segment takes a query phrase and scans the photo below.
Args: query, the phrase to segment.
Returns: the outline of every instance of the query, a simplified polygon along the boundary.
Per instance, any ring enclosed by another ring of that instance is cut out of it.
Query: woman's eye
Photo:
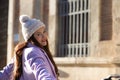
[[[40,36],[42,34],[37,34],[37,36]]]

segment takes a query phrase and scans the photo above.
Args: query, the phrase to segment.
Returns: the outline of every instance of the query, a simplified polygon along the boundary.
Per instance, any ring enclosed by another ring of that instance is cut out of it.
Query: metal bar
[[[88,0],[88,11],[89,9],[88,16],[88,44],[89,42],[88,49],[88,56],[90,56],[90,34],[91,36],[90,32],[91,34],[90,22],[90,0]]]
[[[86,45],[84,43],[86,43],[86,13],[82,13],[84,14],[84,34],[83,39],[84,37],[83,41],[83,46],[84,44],[83,49],[83,55],[85,58],[86,54]],[[86,0],[84,0],[84,10],[86,10]]]
[[[76,28],[75,23],[75,15],[73,15],[73,23],[72,28],[73,30],[71,31],[73,32],[72,35],[73,33],[72,38],[73,39],[72,42],[74,45],[75,41],[75,26]],[[72,46],[72,58],[74,56],[75,48],[75,46]],[[73,12],[76,10],[74,9],[75,7],[75,2],[73,0]]]
[[[75,45],[79,46],[83,46],[83,44],[79,43],[75,43],[77,44],[65,44],[68,46],[77,46]],[[88,45],[90,43],[85,43],[85,45]]]
[[[65,14],[61,14],[61,16],[73,15],[78,14],[85,13],[86,12],[90,12],[90,10],[85,10],[87,11],[81,11],[69,13]]]
[[[80,13],[80,23],[81,23],[80,26],[80,43],[81,45],[82,43],[82,33],[83,35],[82,29],[83,23],[82,25],[83,18],[82,14],[84,13]],[[81,58],[82,54],[82,46],[80,45],[80,53],[79,55]],[[80,12],[81,12],[83,6],[82,5],[83,5],[82,2],[84,0],[81,0],[81,7]]]
[[[71,44],[71,15],[67,15],[69,16],[69,44]],[[71,51],[71,47],[69,46],[68,55],[70,58]],[[71,2],[69,2],[69,13],[71,13]]]
[[[80,17],[80,38],[79,36],[80,40],[80,44],[83,44],[82,43],[82,15],[81,13],[79,19]],[[82,46],[80,45],[79,47],[80,53],[79,51],[79,55],[81,58],[82,50]]]
[[[79,19],[79,14],[77,14],[77,15],[76,19],[77,17],[76,28],[77,26],[76,31],[76,44],[79,44],[78,43],[78,39],[79,33],[78,35],[79,29],[79,22],[77,21],[79,21],[78,17]],[[80,11],[79,10],[78,6],[79,8],[79,4],[78,0],[77,0],[77,4],[76,7],[77,5],[76,9],[77,7],[76,11]],[[77,58],[78,54],[78,46],[76,45],[76,55],[75,55]]]

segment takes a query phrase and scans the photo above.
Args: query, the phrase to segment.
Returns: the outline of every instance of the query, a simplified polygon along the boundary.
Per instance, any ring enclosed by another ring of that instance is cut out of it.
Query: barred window
[[[57,45],[58,49],[57,56],[60,57],[85,57],[89,56],[89,43],[90,27],[89,23],[90,17],[89,15],[90,11],[90,4],[89,0],[59,0],[58,3],[58,47]]]

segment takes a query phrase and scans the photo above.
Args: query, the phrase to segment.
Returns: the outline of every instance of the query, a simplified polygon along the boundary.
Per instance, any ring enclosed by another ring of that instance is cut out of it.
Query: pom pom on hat
[[[28,21],[30,19],[27,15],[22,15],[22,17],[21,15],[19,19],[21,23]]]
[[[40,28],[43,27],[45,27],[45,24],[39,20],[34,18],[35,19],[31,19],[29,16],[25,15],[21,15],[19,18],[19,20],[22,26],[22,33],[25,41],[27,41],[34,33],[36,31]]]

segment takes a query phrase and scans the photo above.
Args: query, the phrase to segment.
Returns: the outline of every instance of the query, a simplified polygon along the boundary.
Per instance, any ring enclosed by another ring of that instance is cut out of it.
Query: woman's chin
[[[43,43],[40,45],[45,46],[47,45],[47,42],[41,42]]]

